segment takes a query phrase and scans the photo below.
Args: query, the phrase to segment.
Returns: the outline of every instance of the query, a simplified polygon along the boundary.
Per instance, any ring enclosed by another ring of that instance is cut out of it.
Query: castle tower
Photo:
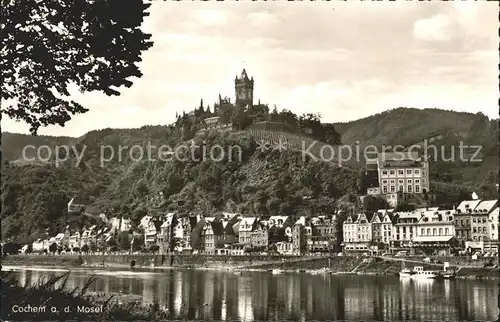
[[[235,82],[235,93],[236,99],[235,104],[238,106],[253,106],[253,91],[254,83],[253,76],[250,80],[244,68],[239,78],[236,75]]]

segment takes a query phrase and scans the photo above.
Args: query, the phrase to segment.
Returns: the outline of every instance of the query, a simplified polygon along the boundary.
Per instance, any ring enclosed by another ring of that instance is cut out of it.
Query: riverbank
[[[401,269],[401,261],[392,259],[358,257],[354,256],[332,257],[296,257],[274,256],[224,256],[202,255],[177,255],[173,256],[165,255],[15,255],[8,256],[2,260],[2,266],[23,267],[43,267],[62,268],[70,270],[78,267],[83,268],[129,268],[133,266],[139,268],[172,269],[193,269],[247,271],[264,271],[279,269],[289,272],[301,272],[313,274],[379,275],[392,276],[397,275]],[[453,266],[449,267],[457,271],[457,278],[466,279],[499,279],[499,268],[475,266]],[[439,270],[443,268],[441,264],[411,262],[406,266],[422,266],[426,269]]]

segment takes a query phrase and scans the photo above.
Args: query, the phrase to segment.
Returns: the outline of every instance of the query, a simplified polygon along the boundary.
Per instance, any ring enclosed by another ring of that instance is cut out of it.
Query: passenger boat
[[[273,276],[274,275],[280,274],[284,272],[284,270],[280,269],[273,269],[272,272]]]
[[[407,278],[411,277],[414,273],[412,270],[405,268],[405,265],[403,261],[402,264],[402,268],[400,272],[399,271],[399,276],[402,278]]]
[[[437,272],[424,270],[425,269],[421,266],[417,266],[413,268],[413,273],[411,276],[412,278],[417,279],[434,279],[438,277],[439,275],[436,273]]]

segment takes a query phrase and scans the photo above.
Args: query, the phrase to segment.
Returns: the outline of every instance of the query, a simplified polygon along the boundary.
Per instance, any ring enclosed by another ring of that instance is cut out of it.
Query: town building
[[[150,247],[157,244],[157,234],[159,233],[153,220],[151,220],[151,216],[147,222],[147,223],[144,230],[144,244],[146,249],[152,248]],[[141,225],[143,224],[141,219]]]
[[[412,239],[413,247],[420,253],[425,253],[429,255],[450,255],[459,245],[455,237],[455,224],[453,210],[438,210],[436,211],[427,211],[423,213],[417,224],[416,234],[414,234]]]
[[[314,217],[311,220],[312,235],[308,242],[308,250],[313,253],[325,253],[333,251],[333,247],[335,240],[336,235],[335,222],[331,216],[320,216]]]
[[[369,195],[375,195],[378,193],[387,200],[390,205],[394,207],[399,203],[405,201],[421,204],[426,197],[425,196],[429,191],[429,167],[428,162],[418,155],[418,152],[384,152],[377,154],[376,158],[367,159],[366,174],[368,183]],[[376,176],[378,185],[373,184]]]
[[[414,211],[412,212],[401,212],[395,213],[396,217],[393,225],[392,238],[390,242],[390,251],[403,250],[407,250],[413,246],[412,240],[417,234],[417,226],[423,214],[424,213]]]
[[[369,250],[372,242],[372,232],[371,221],[374,214],[372,213],[359,213],[361,214],[351,215],[347,217],[343,224],[343,250],[348,251],[364,251]]]
[[[159,251],[163,254],[172,252],[174,247],[175,247],[175,243],[172,243],[173,235],[173,228],[177,223],[177,216],[173,213],[167,213],[165,219],[160,228],[160,232],[157,236],[157,241],[160,248]]]
[[[292,230],[292,254],[295,255],[303,255],[306,251],[307,242],[305,236],[305,217],[300,217],[298,221],[293,225]]]
[[[251,243],[251,235],[255,228],[257,224],[258,220],[256,217],[243,217],[240,222],[238,231],[239,235],[239,244],[249,245],[250,247]]]
[[[375,243],[376,250],[380,250],[385,249],[389,247],[392,236],[392,230],[395,218],[397,217],[391,212],[383,210],[378,210],[374,215],[371,222],[372,228],[372,238],[374,245]]]
[[[456,207],[454,215],[455,221],[456,237],[459,242],[465,247],[465,242],[472,241],[472,212],[482,200],[467,200],[461,202],[458,207]]]
[[[77,213],[83,211],[86,207],[86,202],[82,199],[78,197],[73,197],[68,203],[68,212],[71,213]]]
[[[252,250],[259,251],[266,251],[268,247],[269,241],[269,225],[263,222],[258,222],[254,231],[251,232],[251,240],[250,245],[251,243]]]

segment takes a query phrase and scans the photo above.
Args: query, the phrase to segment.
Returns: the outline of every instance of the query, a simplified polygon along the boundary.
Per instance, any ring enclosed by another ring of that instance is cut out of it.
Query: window
[[[390,175],[395,175],[395,170],[390,170]]]
[[[409,178],[407,181],[408,184],[411,184],[412,182],[411,178],[410,180]]]
[[[408,193],[412,193],[412,185],[408,185],[407,187],[407,191]]]
[[[430,228],[427,228],[427,235],[430,235]]]
[[[390,186],[390,191],[393,192],[395,192],[395,186],[393,185]]]
[[[387,186],[385,185],[382,187],[383,193],[387,193]]]
[[[399,179],[398,182],[399,184],[403,184],[404,182],[404,180],[403,179]]]
[[[476,223],[476,218],[473,218],[472,221],[474,223]]]
[[[422,237],[424,235],[424,231],[425,231],[422,227],[421,232]]]
[[[473,233],[477,233],[477,228],[475,227],[473,227]]]
[[[486,223],[486,218],[483,218],[483,222],[482,220],[483,224]]]
[[[420,193],[420,187],[417,183],[417,185],[415,185],[415,193]]]
[[[436,228],[433,228],[432,231],[433,236],[437,235],[436,234]]]
[[[414,172],[415,175],[419,175],[420,174],[420,170],[419,169],[415,169]]]
[[[420,183],[420,180],[419,179],[415,179],[414,182],[415,183]]]
[[[387,184],[388,182],[388,180],[382,180],[383,185],[384,184]]]
[[[449,228],[445,228],[445,235],[448,236],[449,234]]]
[[[440,236],[443,235],[443,229],[441,228],[439,228],[439,234]]]
[[[391,182],[389,183],[394,184],[395,182],[395,180],[393,179],[389,181]]]
[[[398,175],[404,175],[404,170],[400,169],[399,171],[398,169]]]
[[[386,170],[382,170],[382,175],[387,175],[388,173],[388,171]]]
[[[407,169],[406,172],[407,175],[411,175],[412,174],[412,170],[411,169]]]
[[[403,185],[399,185],[398,188],[399,192],[403,192],[404,190],[404,186]]]

